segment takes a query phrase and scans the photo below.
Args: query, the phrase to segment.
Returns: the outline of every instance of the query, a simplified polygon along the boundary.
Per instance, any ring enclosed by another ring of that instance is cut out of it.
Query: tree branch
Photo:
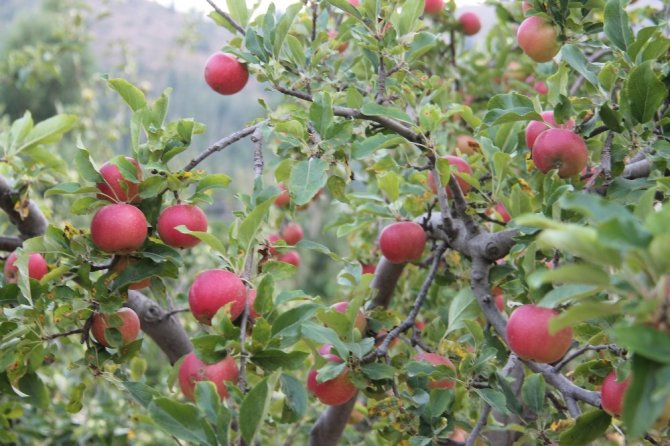
[[[342,433],[346,426],[356,402],[357,398],[355,397],[342,405],[338,406],[331,406],[324,412],[320,416],[310,431],[309,446],[337,446]]]
[[[491,406],[484,402],[482,411],[476,423],[466,441],[465,446],[474,446],[480,432],[485,425],[488,417],[491,411]]]
[[[269,120],[264,120],[260,122],[233,133],[217,141],[196,157],[191,160],[183,169],[185,171],[190,171],[205,159],[214,153],[222,150],[243,138],[250,135],[258,128],[266,124]]]
[[[41,235],[45,232],[47,225],[47,221],[44,215],[35,202],[30,200],[26,203],[19,203],[19,195],[17,191],[12,188],[4,177],[0,176],[0,207],[8,216],[11,222],[16,226],[23,240],[33,237]],[[16,208],[23,208],[20,213]]]
[[[23,242],[22,238],[10,236],[0,236],[0,251],[10,252],[22,246]]]
[[[211,0],[206,0],[218,14],[222,16],[225,20],[229,22],[229,24],[244,36],[246,34],[244,28],[240,25],[227,13],[221,9]]]

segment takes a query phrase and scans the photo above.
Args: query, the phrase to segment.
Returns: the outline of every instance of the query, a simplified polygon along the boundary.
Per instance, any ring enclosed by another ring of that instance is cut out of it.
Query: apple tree
[[[625,0],[494,2],[497,24],[475,45],[464,37],[482,32],[478,15],[456,13],[453,1],[312,0],[263,11],[249,9],[243,0],[227,0],[227,12],[211,0],[211,19],[234,35],[203,69],[214,95],[242,94],[249,76],[283,97],[275,106],[261,100],[259,118],[201,151],[191,146],[192,136],[206,130],[193,118],[166,122],[169,93],[150,101],[141,90],[119,77],[106,81],[132,111],[128,152],[110,160],[97,158],[93,142],[78,137],[71,175],[53,170],[52,153],[78,133],[76,116],[60,114],[35,124],[29,113],[3,128],[0,206],[8,218],[0,246],[7,254],[0,318],[0,441],[19,444],[50,441],[71,444],[82,438],[92,443],[287,444],[358,444],[461,445],[666,443],[670,418],[670,208],[667,204],[670,115],[668,13],[650,8],[631,9]],[[253,154],[252,184],[237,191],[238,208],[229,218],[214,219],[204,214],[220,189],[231,190],[231,172],[204,172],[200,164],[245,137]],[[319,295],[301,290],[300,279],[337,270]]]

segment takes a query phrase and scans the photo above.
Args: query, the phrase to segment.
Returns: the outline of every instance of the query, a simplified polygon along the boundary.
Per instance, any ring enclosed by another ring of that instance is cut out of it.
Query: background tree
[[[243,69],[286,98],[277,107],[264,104],[265,115],[200,152],[188,148],[202,127],[190,118],[166,122],[168,92],[151,101],[130,82],[115,77],[107,81],[131,109],[130,158],[101,159],[81,138],[73,162],[79,178],[63,183],[40,159],[75,125],[76,116],[59,115],[35,124],[29,114],[13,122],[0,138],[5,161],[0,206],[9,217],[2,247],[17,254],[6,261],[0,330],[3,442],[97,442],[104,443],[184,441],[197,444],[443,444],[617,444],[627,440],[659,444],[667,440],[669,395],[667,218],[668,11],[627,12],[625,2],[543,2],[496,5],[500,23],[487,37],[485,51],[464,51],[461,32],[474,33],[474,19],[459,20],[452,2],[332,0],[296,4],[279,13],[273,4],[255,16],[242,1],[230,0],[227,14],[211,1],[213,20],[236,34],[225,49],[236,81]],[[253,187],[237,196],[241,207],[229,220],[204,222],[183,209],[212,205],[212,190],[229,187],[230,176],[199,170],[201,162],[247,136],[253,153]],[[296,253],[322,256],[340,269],[322,296],[311,295],[287,282],[299,269],[317,275]],[[307,238],[291,222],[317,223],[338,238],[330,247]],[[136,419],[124,424],[114,408],[123,397]],[[277,153],[280,161],[266,163],[267,152]],[[138,320],[145,337],[134,341]],[[168,358],[156,358],[154,342]],[[47,182],[59,183],[37,196]],[[181,311],[187,300],[193,317]]]

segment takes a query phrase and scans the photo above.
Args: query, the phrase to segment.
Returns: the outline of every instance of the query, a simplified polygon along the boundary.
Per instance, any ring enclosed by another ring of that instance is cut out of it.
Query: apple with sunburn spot
[[[157,230],[160,238],[169,246],[180,248],[190,248],[200,243],[200,239],[192,235],[183,233],[177,230],[176,227],[183,225],[190,231],[206,232],[208,227],[207,215],[197,206],[186,204],[178,204],[166,208],[161,213],[157,222]]]
[[[188,399],[193,401],[196,383],[200,381],[211,381],[216,385],[217,392],[222,400],[228,396],[228,391],[224,382],[226,381],[236,383],[239,375],[239,369],[234,359],[230,355],[218,362],[213,364],[206,364],[195,355],[196,354],[190,351],[184,358],[180,366],[178,374],[178,379],[182,392]]]
[[[550,336],[548,323],[560,313],[552,309],[540,307],[532,304],[526,304],[515,309],[508,320],[507,329],[507,339],[510,349],[522,359],[529,359],[541,363],[553,363],[561,359],[569,349],[572,343],[572,329],[567,327]]]
[[[247,68],[230,54],[218,52],[211,55],[206,62],[204,75],[206,83],[216,92],[223,95],[232,95],[242,90],[248,81],[249,75]]]
[[[131,205],[124,203],[118,203],[105,206],[98,210],[92,219],[90,232],[93,243],[99,250],[109,253],[126,254],[137,250],[143,245],[148,233],[148,224],[145,216],[139,209]]]
[[[42,255],[38,253],[33,253],[29,255],[28,266],[28,274],[31,279],[38,280],[42,279],[48,272],[48,266],[46,261]],[[4,266],[4,275],[6,283],[16,283],[18,280],[18,269],[15,265],[17,257],[15,250],[8,257]]]
[[[415,355],[414,360],[418,362],[427,362],[435,366],[445,365],[456,372],[456,368],[449,358],[443,356],[435,353],[423,352]],[[450,379],[435,380],[431,379],[428,384],[428,388],[431,389],[442,388],[449,389],[454,387],[454,381]]]
[[[549,62],[559,51],[561,46],[558,41],[558,33],[552,23],[539,16],[532,16],[527,18],[522,22],[517,31],[517,40],[524,53],[536,62]]]
[[[403,263],[418,260],[421,256],[425,247],[427,237],[423,228],[418,223],[407,221],[394,223],[384,228],[381,233],[379,240],[379,245],[382,253],[391,263]]]
[[[134,158],[126,157],[126,160],[135,166],[136,171],[134,180],[127,179],[123,176],[118,166],[112,162],[108,162],[103,165],[99,172],[104,182],[97,183],[96,186],[100,192],[95,195],[98,199],[116,202],[137,202],[141,201],[139,194],[139,184],[142,178],[142,173],[138,162]]]
[[[586,166],[588,161],[588,150],[586,144],[582,138],[571,130],[554,128],[545,131],[540,134],[533,145],[532,154],[532,158],[535,165],[540,171],[546,173],[553,169],[557,169],[559,177],[566,178],[579,174]]]
[[[244,310],[246,295],[247,291],[241,279],[233,273],[222,269],[213,269],[201,273],[197,276],[192,285],[189,292],[189,304],[191,311],[196,319],[203,324],[210,325],[212,319],[219,309],[229,304],[230,319],[235,320]]]
[[[121,319],[120,325],[112,327],[120,332],[122,342],[124,345],[136,339],[140,332],[140,321],[135,311],[130,308],[123,307],[114,314]],[[108,315],[100,313],[95,313],[92,320],[91,331],[97,342],[106,347],[111,347],[106,337],[105,331],[111,327]]]

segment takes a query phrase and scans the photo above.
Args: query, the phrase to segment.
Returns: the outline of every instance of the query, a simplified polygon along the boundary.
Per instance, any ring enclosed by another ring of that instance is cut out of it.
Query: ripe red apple
[[[480,151],[480,145],[474,137],[467,135],[458,135],[456,139],[456,144],[458,148],[462,154],[471,155],[476,152]]]
[[[531,150],[538,136],[543,132],[551,128],[555,128],[574,129],[575,125],[575,121],[572,118],[560,125],[555,120],[553,111],[546,111],[539,113],[544,121],[530,121],[525,130],[525,139],[527,147]]]
[[[299,253],[296,251],[289,251],[279,255],[279,256],[277,260],[281,262],[288,263],[293,265],[297,268],[300,264],[300,260],[301,261]]]
[[[213,90],[223,95],[232,95],[242,90],[248,81],[249,75],[246,66],[239,62],[231,55],[220,52],[217,52],[210,56],[206,62],[204,75],[206,82]]]
[[[424,9],[424,14],[430,14],[434,15],[442,12],[444,8],[444,0],[425,0]]]
[[[246,294],[246,289],[241,279],[233,273],[222,269],[213,269],[201,273],[197,276],[192,285],[189,292],[189,306],[195,318],[200,322],[207,325],[211,325],[211,319],[217,312],[221,308],[229,304],[230,319],[235,320],[244,310]]]
[[[290,196],[288,191],[286,187],[283,183],[279,183],[278,186],[282,191],[276,198],[274,202],[275,205],[279,207],[284,207],[289,205],[290,201]]]
[[[275,256],[279,254],[278,250],[274,247],[276,243],[280,240],[282,240],[280,235],[278,234],[271,234],[267,237],[268,249],[269,254]]]
[[[123,307],[114,314],[122,319],[121,325],[114,327],[120,332],[123,345],[135,340],[140,332],[140,321],[135,311],[127,307]],[[109,316],[101,313],[96,313],[93,317],[91,331],[97,342],[106,347],[111,347],[105,336],[105,331],[109,326]]]
[[[369,264],[363,263],[362,266],[362,274],[375,274],[376,269],[376,265],[374,264]]]
[[[317,369],[311,369],[308,375],[307,384],[308,390],[318,398],[322,403],[334,406],[341,405],[349,401],[356,396],[357,392],[356,388],[349,378],[349,370],[347,367],[341,374],[334,378],[320,383],[317,382]]]
[[[498,214],[504,223],[508,223],[511,219],[511,217],[505,206],[502,203],[498,202],[494,207],[494,209]]]
[[[533,87],[538,94],[543,95],[547,95],[548,93],[548,87],[545,82],[541,81],[536,81],[533,83]]]
[[[196,383],[200,381],[210,381],[214,383],[221,399],[225,398],[229,395],[224,381],[237,382],[239,371],[237,364],[233,358],[229,356],[218,362],[213,364],[206,364],[202,361],[191,351],[185,357],[179,369],[178,378],[181,390],[188,399],[194,400],[194,394]]]
[[[354,327],[358,329],[361,334],[365,333],[365,330],[367,326],[367,321],[364,313],[360,309],[356,316],[355,322],[354,323]],[[349,306],[349,302],[345,301],[341,301],[330,306],[339,313],[345,313]]]
[[[403,263],[418,260],[422,255],[426,242],[426,235],[424,230],[418,223],[407,221],[403,221],[394,223],[384,228],[381,233],[379,241],[379,245],[383,255],[392,263]]]
[[[137,261],[127,256],[116,256],[114,261],[111,267],[111,271],[115,272],[119,274],[126,268]],[[148,278],[129,284],[128,288],[132,290],[136,290],[145,288],[149,286],[151,282],[151,278],[149,277]]]
[[[29,255],[28,266],[28,274],[31,279],[40,280],[48,271],[48,266],[46,261],[42,255],[38,253],[33,253]],[[18,280],[18,269],[15,265],[16,259],[17,257],[16,252],[12,252],[7,259],[4,266],[4,275],[6,283],[16,283]]]
[[[180,248],[189,248],[198,244],[201,240],[194,236],[182,233],[175,229],[177,226],[184,225],[190,230],[203,232],[207,231],[208,224],[206,214],[197,206],[186,204],[178,204],[162,210],[157,222],[157,230],[160,237],[167,245]]]
[[[126,157],[126,159],[135,166],[136,170],[134,181],[124,178],[118,166],[110,162],[105,163],[101,168],[99,172],[104,181],[96,184],[100,192],[95,196],[99,199],[115,202],[137,202],[141,201],[139,194],[139,184],[142,178],[141,168],[136,160],[132,158]]]
[[[623,403],[626,391],[631,381],[631,377],[629,377],[620,382],[617,382],[616,373],[613,371],[607,375],[603,382],[601,390],[601,406],[606,412],[613,416],[619,416],[623,410]]]
[[[547,308],[539,307],[532,304],[526,304],[515,309],[508,320],[507,331],[507,339],[510,349],[521,358],[534,360],[541,363],[553,363],[562,358],[569,349],[572,343],[572,330],[569,326],[552,335],[549,334],[549,321],[558,315],[557,311]]]
[[[505,302],[503,292],[501,288],[499,287],[495,287],[493,288],[492,289],[492,294],[495,300],[495,304],[497,308],[500,312],[503,312],[505,308]]]
[[[518,28],[517,35],[517,40],[524,53],[536,62],[547,62],[553,59],[560,49],[560,45],[558,41],[558,34],[553,24],[538,16],[532,16],[525,19]]]
[[[447,160],[450,164],[455,166],[457,171],[463,173],[472,174],[473,172],[467,161],[459,157],[450,155],[441,157]],[[470,184],[456,175],[456,179],[464,195],[468,193],[471,188]],[[428,177],[428,182],[433,193],[437,193],[437,189],[435,183],[432,172],[429,172]],[[453,196],[451,189],[445,184],[445,189],[449,198]]]
[[[281,234],[282,237],[288,245],[294,245],[298,243],[302,239],[304,234],[302,228],[300,224],[295,222],[291,222],[285,226]]]
[[[547,130],[541,133],[536,140],[533,146],[532,153],[532,158],[534,163],[539,170],[545,173],[552,169],[558,169],[558,173],[561,178],[565,178],[570,177],[579,173],[586,167],[588,160],[588,150],[586,144],[582,138],[571,130],[554,128]]]
[[[147,221],[143,213],[137,208],[131,205],[124,203],[118,203],[105,206],[97,211],[92,220],[91,225],[91,235],[94,245],[104,252],[113,253],[126,254],[136,250],[142,246],[147,236]]]
[[[261,316],[256,311],[254,308],[254,305],[256,298],[257,293],[256,290],[248,290],[249,310],[249,316],[251,319],[255,319]]]
[[[419,362],[427,362],[435,366],[445,365],[453,370],[456,370],[454,364],[447,358],[441,355],[434,353],[423,352],[417,354],[414,359]],[[428,384],[429,389],[442,388],[453,388],[455,382],[449,379],[437,380],[431,380]]]
[[[465,12],[458,18],[463,34],[470,36],[477,34],[481,28],[481,24],[478,15],[473,12]]]

